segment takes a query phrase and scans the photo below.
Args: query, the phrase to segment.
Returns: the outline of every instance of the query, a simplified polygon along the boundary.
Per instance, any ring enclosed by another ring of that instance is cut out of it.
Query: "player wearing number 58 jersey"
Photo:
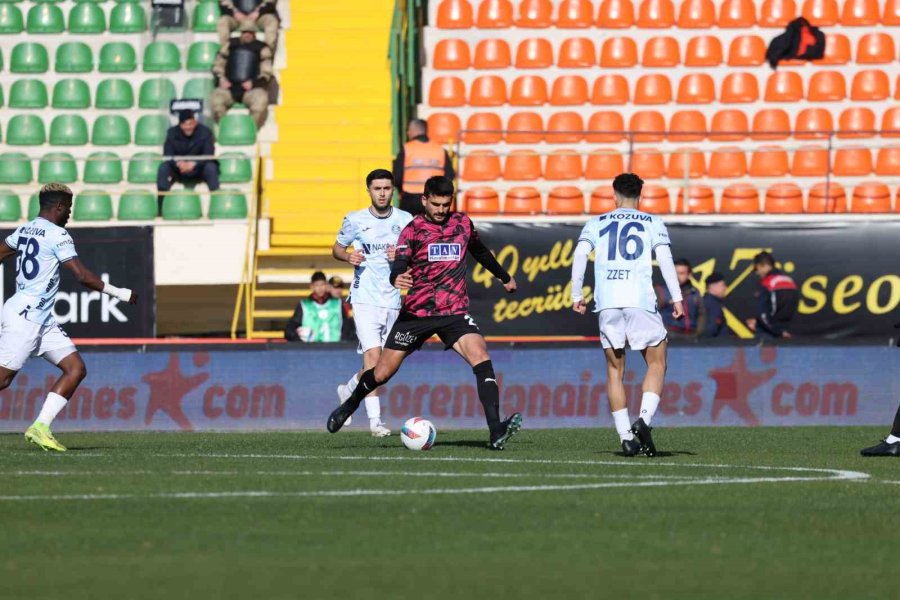
[[[583,296],[584,272],[590,252],[595,254],[595,311],[599,313],[600,336],[607,362],[609,404],[625,455],[633,456],[641,450],[650,457],[656,454],[649,425],[659,403],[666,369],[666,331],[656,305],[657,298],[652,283],[652,257],[654,253],[673,301],[673,315],[677,320],[683,316],[682,297],[672,257],[667,229],[659,217],[638,210],[643,182],[637,175],[628,173],[617,176],[613,183],[617,209],[592,219],[583,228],[576,247],[572,269],[572,291],[573,309],[581,315],[587,311]],[[625,369],[625,344],[641,352],[647,364],[647,372],[642,385],[643,392],[640,417],[630,426],[623,381]]]
[[[0,390],[7,388],[30,356],[39,356],[59,367],[64,372],[51,389],[36,420],[25,433],[26,439],[46,450],[66,451],[53,436],[49,427],[56,415],[63,409],[86,374],[85,366],[73,343],[55,321],[52,310],[59,285],[61,264],[70,270],[79,282],[89,288],[133,304],[137,298],[129,289],[115,287],[104,282],[79,261],[72,238],[63,227],[67,222],[72,210],[72,191],[62,184],[52,183],[42,187],[39,195],[40,209],[38,217],[14,230],[0,247],[0,261],[16,255],[16,292],[3,306],[0,316]]]

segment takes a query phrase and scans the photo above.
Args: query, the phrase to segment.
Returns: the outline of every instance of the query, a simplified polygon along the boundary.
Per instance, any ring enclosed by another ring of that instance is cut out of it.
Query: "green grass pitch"
[[[857,451],[885,434],[885,428],[715,428],[657,429],[657,445],[664,455],[654,459],[621,457],[611,429],[529,431],[526,427],[501,454],[485,450],[483,431],[438,431],[438,443],[430,453],[404,450],[397,436],[377,440],[360,433],[146,434],[60,434],[68,454],[45,454],[16,435],[0,435],[0,598],[129,599],[158,598],[454,598],[828,599],[895,598],[900,594],[900,459],[862,459]]]

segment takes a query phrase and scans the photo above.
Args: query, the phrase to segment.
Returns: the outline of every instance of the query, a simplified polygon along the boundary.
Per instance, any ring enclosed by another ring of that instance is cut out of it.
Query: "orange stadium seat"
[[[599,9],[596,24],[600,29],[611,29],[630,28],[634,23],[634,7],[631,0],[603,0]]]
[[[483,75],[475,78],[472,82],[469,95],[469,105],[474,106],[500,106],[506,103],[507,99],[505,80],[501,77],[493,75]]]
[[[811,102],[826,102],[839,101],[846,98],[846,85],[844,77],[840,71],[824,70],[816,70],[810,78],[807,99]]]
[[[812,213],[845,213],[847,210],[847,197],[846,192],[840,183],[831,181],[832,182],[823,182],[815,184],[809,191],[807,202],[807,212]]]
[[[884,33],[869,33],[860,38],[857,47],[856,62],[860,64],[887,64],[895,61],[897,55],[894,40],[891,35]]]
[[[544,171],[544,178],[550,180],[572,180],[581,178],[583,174],[583,169],[581,155],[573,150],[557,150],[550,153],[547,159]]]
[[[866,138],[875,136],[876,126],[875,114],[872,110],[864,107],[854,107],[843,110],[839,118],[838,135],[839,138]]]
[[[614,143],[623,140],[625,127],[623,118],[620,112],[616,111],[599,111],[592,114],[589,119],[587,126],[588,131],[593,133],[589,133],[586,137],[587,141],[593,143]]]
[[[718,27],[723,28],[746,28],[753,27],[756,23],[756,8],[753,0],[725,0],[721,5],[718,20]]]
[[[714,102],[716,98],[714,81],[711,76],[705,73],[692,73],[683,77],[679,83],[677,95],[677,102],[680,104],[708,104]]]
[[[437,27],[440,29],[467,29],[473,27],[473,13],[471,4],[466,0],[443,0],[438,7],[437,16]]]
[[[612,179],[624,171],[624,161],[622,155],[616,151],[604,150],[596,150],[588,155],[585,171],[585,178],[595,180],[603,180]]]
[[[887,74],[883,71],[879,70],[864,70],[856,73],[853,78],[851,90],[851,99],[855,101],[879,101],[887,99],[890,95],[889,88],[889,82]]]
[[[504,69],[511,66],[511,53],[509,45],[505,40],[499,39],[487,39],[479,42],[476,47],[473,61],[475,69],[485,70],[488,69]]]
[[[680,5],[677,23],[678,28],[685,29],[708,29],[716,25],[716,14],[715,7],[712,0],[683,0]]]
[[[767,140],[786,139],[789,135],[790,131],[790,123],[788,115],[784,110],[778,109],[763,109],[756,113],[753,118],[752,129],[753,133],[751,137],[756,140]]]
[[[839,12],[836,0],[805,0],[802,8],[801,15],[807,19],[812,26],[823,27],[832,26],[837,24],[839,17]]]
[[[515,26],[523,28],[546,28],[552,26],[552,4],[551,0],[521,0],[519,7],[519,15],[515,22]]]
[[[465,85],[462,79],[457,77],[443,76],[434,79],[430,85],[429,94],[429,105],[437,107],[456,107],[465,105]]]
[[[730,66],[757,66],[761,65],[765,62],[766,44],[760,36],[752,35],[742,35],[733,39],[729,47],[729,51],[727,64]]]
[[[780,70],[770,75],[767,81],[764,99],[767,102],[796,102],[802,100],[804,96],[803,89],[803,82],[801,76],[795,71]]]
[[[647,142],[662,141],[665,135],[666,128],[665,123],[665,119],[662,113],[652,110],[641,110],[633,113],[629,121],[629,129],[633,134],[633,141],[638,142]]]
[[[667,28],[674,26],[675,21],[675,15],[674,6],[671,0],[642,0],[638,11],[637,26],[644,29]]]
[[[510,117],[507,124],[506,142],[513,144],[530,144],[542,142],[544,135],[544,127],[542,118],[540,114],[536,112],[517,112]]]
[[[500,211],[500,205],[498,193],[493,188],[487,187],[476,187],[466,191],[464,196],[465,200],[464,210],[469,214],[476,215],[497,215]]]
[[[481,29],[505,29],[513,26],[513,6],[510,0],[482,0],[478,7],[477,17],[475,22],[477,27]]]
[[[821,108],[807,108],[800,111],[795,118],[794,133],[794,137],[798,139],[809,139],[826,138],[833,129],[833,121],[831,113],[827,109]]]
[[[891,209],[891,198],[890,191],[887,185],[879,182],[866,182],[858,185],[854,188],[851,203],[851,212],[858,213],[888,213]]]
[[[517,106],[539,106],[547,103],[547,96],[548,94],[546,81],[541,76],[525,75],[516,78],[513,82],[510,100],[510,104]]]
[[[443,144],[458,141],[461,128],[461,123],[459,117],[453,113],[432,113],[427,120],[429,138],[433,141]]]
[[[549,119],[547,127],[546,140],[550,144],[573,143],[577,143],[583,140],[585,128],[583,118],[578,112],[570,111],[565,111],[552,114]]]
[[[723,191],[720,208],[720,214],[750,214],[759,213],[760,209],[760,205],[759,192],[755,186],[745,183],[731,184]]]
[[[550,98],[550,104],[556,106],[574,106],[586,104],[588,101],[588,88],[587,83],[583,77],[576,75],[563,75],[555,79],[553,83]]]
[[[506,158],[504,166],[503,178],[509,180],[520,181],[535,180],[540,178],[542,172],[540,156],[534,150],[513,150]]]
[[[463,157],[462,163],[462,171],[461,175],[462,179],[469,181],[492,181],[499,179],[501,170],[499,157],[493,150],[476,150]]]
[[[711,153],[708,174],[710,178],[724,179],[737,178],[745,176],[747,172],[747,162],[745,153],[738,147],[723,146],[718,148]]]
[[[643,186],[639,205],[639,209],[645,212],[653,214],[667,214],[671,212],[671,203],[669,191],[661,186],[652,184],[648,184]]]
[[[698,141],[704,139],[707,134],[707,127],[705,113],[695,110],[682,110],[674,113],[670,119],[668,133],[668,139],[672,141]]]
[[[581,28],[587,28],[592,26],[594,21],[593,12],[593,6],[589,0],[562,0],[559,5],[557,14],[556,27],[566,29]]]
[[[797,16],[797,8],[794,0],[764,0],[760,9],[758,23],[761,27],[778,28],[783,28],[792,20]]]
[[[469,144],[494,144],[499,143],[502,139],[502,135],[503,125],[500,117],[497,113],[479,112],[471,114],[466,123],[465,131],[462,135],[462,141]]]
[[[887,26],[895,26],[900,25],[900,0],[886,0],[881,20],[882,25]]]
[[[579,188],[572,186],[563,186],[553,188],[548,195],[547,208],[547,214],[568,215],[580,215],[585,213],[585,201],[584,194]]]
[[[661,74],[649,74],[640,76],[636,83],[634,98],[634,103],[647,105],[666,104],[672,101],[672,90],[670,81],[667,75]]]
[[[850,148],[841,148],[836,150],[834,154],[834,161],[832,169],[834,174],[840,176],[862,176],[870,174],[873,168],[872,156],[870,150],[864,147],[854,147]]]
[[[710,139],[718,141],[728,141],[741,140],[746,138],[749,127],[747,115],[743,111],[732,109],[717,111],[713,116],[711,123]]]
[[[704,214],[715,213],[715,199],[713,191],[710,187],[702,185],[690,185],[687,190],[687,212],[695,214]],[[684,213],[684,188],[680,188],[677,195],[676,208],[676,213]]]
[[[601,50],[599,63],[601,67],[608,68],[628,68],[637,65],[637,47],[634,40],[629,37],[611,37],[604,41]]]
[[[681,61],[681,55],[678,42],[674,37],[668,36],[659,36],[650,38],[645,42],[642,57],[642,65],[645,67],[670,67],[679,65]]]
[[[506,214],[538,214],[543,212],[542,201],[540,193],[538,190],[532,187],[515,187],[507,191],[504,202],[503,212]]]
[[[782,148],[778,146],[761,146],[752,153],[749,171],[750,177],[778,177],[786,175],[789,172],[787,152]]]
[[[894,146],[882,148],[878,151],[875,167],[875,174],[882,176],[896,176],[900,175],[900,147]]]
[[[540,38],[530,38],[521,41],[517,47],[515,65],[516,69],[542,69],[552,66],[554,62],[552,46],[548,39]]]
[[[835,33],[828,33],[826,36],[825,49],[823,58],[812,61],[815,65],[843,65],[851,62],[851,49],[849,40],[846,35]]]
[[[569,38],[564,41],[560,47],[557,63],[560,68],[589,68],[597,65],[597,52],[594,44],[589,38],[581,37]]]
[[[841,15],[841,24],[845,26],[868,26],[877,25],[880,21],[878,0],[844,0],[843,9]]]
[[[629,90],[627,81],[624,76],[617,74],[606,74],[600,76],[595,80],[592,91],[591,100],[592,104],[599,105],[611,105],[624,104],[629,101]]]
[[[900,107],[893,107],[885,111],[882,118],[881,127],[881,133],[882,137],[900,137]]]
[[[692,178],[701,177],[706,173],[706,162],[703,152],[695,148],[680,148],[670,152],[666,174],[667,177],[677,179],[685,177],[685,171],[687,168],[687,175]]]
[[[791,166],[791,174],[796,177],[826,176],[828,169],[828,152],[826,148],[819,146],[805,145],[796,150],[794,153]]]
[[[660,178],[665,174],[664,158],[662,153],[654,149],[640,149],[633,152],[631,159],[631,172],[637,174],[644,179],[655,179]]]
[[[611,186],[598,186],[593,190],[589,202],[589,214],[603,214],[616,209],[614,192]]]
[[[468,45],[464,40],[456,39],[443,39],[438,42],[435,48],[432,65],[434,69],[445,70],[455,70],[468,69],[471,65],[470,51]]]
[[[717,66],[721,64],[723,60],[723,52],[721,43],[718,37],[710,36],[699,36],[691,39],[688,43],[685,56],[685,66],[700,67]]]
[[[778,213],[782,214],[803,213],[803,195],[800,187],[793,183],[776,183],[767,188],[764,205],[764,213]]]
[[[721,103],[749,103],[756,102],[759,98],[759,92],[758,81],[756,75],[751,73],[738,71],[727,75],[723,80],[722,85],[720,99]]]

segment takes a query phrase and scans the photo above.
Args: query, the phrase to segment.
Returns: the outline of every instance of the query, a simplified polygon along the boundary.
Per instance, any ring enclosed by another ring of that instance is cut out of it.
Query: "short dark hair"
[[[420,129],[427,135],[428,125],[426,120],[420,119],[413,119],[409,121],[408,126],[414,126]]]
[[[711,284],[719,282],[724,280],[723,276],[719,271],[714,271],[706,278],[705,282],[707,286]]]
[[[368,174],[366,178],[366,186],[370,187],[373,181],[381,179],[387,179],[391,181],[392,185],[395,183],[394,178],[392,172],[385,169],[375,169]]]
[[[687,267],[690,272],[692,270],[692,266],[690,262],[685,258],[680,258],[674,261],[674,265],[679,266],[683,266]]]
[[[754,265],[768,265],[774,267],[775,263],[774,257],[771,252],[764,251],[759,253],[754,257],[753,262]]]
[[[643,180],[637,175],[632,173],[623,173],[618,175],[614,178],[612,186],[614,191],[623,198],[636,200],[640,198],[643,184]]]
[[[325,275],[322,271],[317,271],[312,274],[311,279],[311,283],[316,283],[314,282],[320,281],[327,282],[327,279]]]
[[[453,182],[448,178],[444,176],[433,176],[426,181],[424,187],[424,197],[435,196],[440,197],[453,196],[455,192]]]
[[[73,194],[69,187],[61,183],[55,183],[44,184],[39,193],[39,204],[41,209],[49,208],[63,202],[72,200]]]

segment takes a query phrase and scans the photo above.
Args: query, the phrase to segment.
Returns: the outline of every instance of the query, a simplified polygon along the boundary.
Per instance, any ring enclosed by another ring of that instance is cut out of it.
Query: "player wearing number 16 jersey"
[[[572,269],[572,291],[573,309],[581,315],[586,311],[582,287],[588,256],[593,250],[595,258],[595,311],[599,313],[599,330],[607,362],[608,396],[611,411],[625,454],[631,456],[641,451],[650,457],[656,454],[649,425],[659,403],[666,369],[666,331],[656,304],[657,299],[652,283],[652,256],[654,252],[673,302],[673,315],[677,320],[683,316],[682,296],[672,257],[667,229],[658,217],[638,210],[643,182],[637,175],[628,173],[617,176],[613,182],[617,209],[592,219],[583,228],[576,247]],[[623,381],[625,369],[625,344],[641,352],[647,364],[647,372],[643,381],[640,417],[630,426]]]
[[[49,426],[58,413],[63,409],[86,374],[85,366],[73,343],[55,321],[52,310],[59,285],[61,264],[71,271],[82,285],[134,305],[137,298],[129,289],[115,287],[103,281],[83,265],[78,258],[72,238],[64,228],[72,209],[72,191],[64,185],[52,182],[42,188],[39,195],[40,211],[37,218],[19,227],[0,244],[0,261],[16,254],[16,293],[6,301],[0,314],[0,390],[7,388],[30,356],[39,356],[58,367],[64,372],[52,387],[35,422],[26,431],[25,438],[46,450],[66,451],[52,435]]]

